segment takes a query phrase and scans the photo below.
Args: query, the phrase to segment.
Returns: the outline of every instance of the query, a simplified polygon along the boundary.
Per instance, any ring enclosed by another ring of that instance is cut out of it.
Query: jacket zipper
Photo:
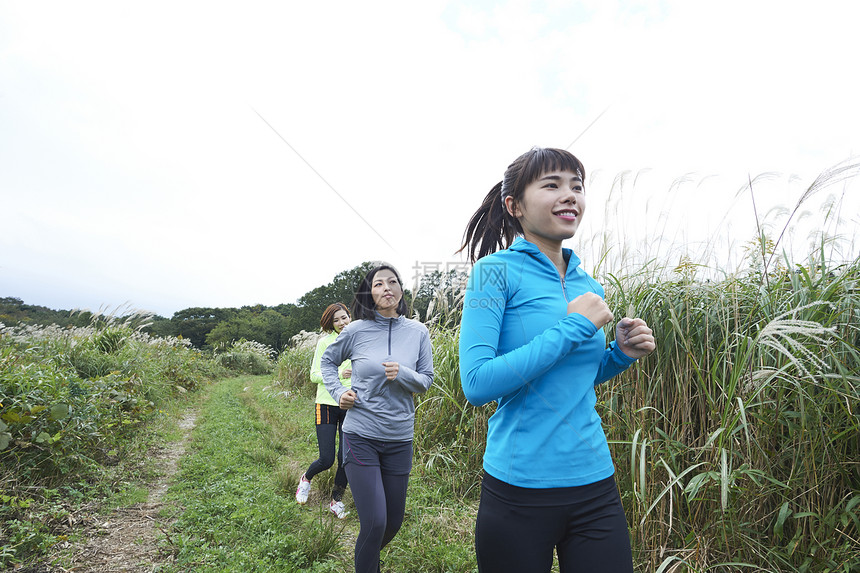
[[[566,292],[566,285],[565,276],[558,273],[560,278],[560,282],[562,289],[562,294],[565,301],[569,303],[569,301]],[[553,269],[557,271],[556,267],[548,258],[544,253],[539,253],[543,256]],[[568,260],[568,266],[570,263]]]
[[[393,325],[393,320],[395,319],[391,318],[393,319],[389,319],[389,323],[388,342],[388,355],[390,358],[391,354],[391,337]]]

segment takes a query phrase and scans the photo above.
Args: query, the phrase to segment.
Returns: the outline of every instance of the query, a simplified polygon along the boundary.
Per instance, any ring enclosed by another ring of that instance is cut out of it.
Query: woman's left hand
[[[656,348],[656,344],[652,331],[644,320],[637,318],[624,318],[616,324],[616,343],[621,351],[629,357],[638,359],[652,353]]]
[[[383,362],[382,364],[385,369],[385,375],[388,380],[395,380],[399,372],[399,363],[395,362]]]

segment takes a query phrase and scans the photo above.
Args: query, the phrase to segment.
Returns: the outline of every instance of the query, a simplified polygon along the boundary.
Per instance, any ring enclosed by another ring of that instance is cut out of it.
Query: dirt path
[[[83,544],[66,548],[66,554],[72,554],[68,568],[56,567],[40,571],[86,573],[148,573],[153,571],[157,565],[167,562],[172,558],[157,543],[159,532],[168,529],[169,523],[158,515],[163,506],[162,499],[178,467],[178,460],[183,455],[196,421],[196,412],[190,411],[178,422],[183,434],[183,439],[149,454],[154,457],[157,479],[149,485],[149,495],[146,502],[115,510],[107,516],[96,514],[84,519],[87,541]]]

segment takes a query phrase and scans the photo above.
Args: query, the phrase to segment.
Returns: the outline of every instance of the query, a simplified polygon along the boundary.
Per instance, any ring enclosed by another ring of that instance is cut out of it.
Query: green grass
[[[182,507],[169,535],[176,561],[163,571],[295,571],[338,572],[351,570],[354,541],[358,533],[358,522],[348,489],[344,501],[352,514],[344,520],[337,520],[327,510],[334,468],[315,477],[308,505],[300,506],[293,500],[298,477],[318,455],[313,420],[313,399],[294,393],[285,396],[281,385],[273,382],[268,376],[228,379],[213,386],[199,416],[192,444],[167,499]],[[445,487],[427,477],[420,466],[412,474],[404,528],[382,554],[388,569],[395,571],[474,572],[475,568],[471,534],[477,504],[464,504],[450,498]]]
[[[182,511],[172,528],[171,538],[176,562],[164,570],[177,571],[341,571],[343,562],[338,559],[337,538],[344,524],[326,515],[327,508],[317,503],[302,507],[296,505],[292,492],[301,464],[310,463],[313,450],[300,421],[300,417],[310,418],[311,412],[303,399],[300,405],[266,388],[271,379],[267,377],[244,377],[222,381],[211,388],[207,402],[200,411],[189,452],[182,462],[175,486],[170,489],[167,498],[182,506]],[[296,476],[291,481],[283,476]]]

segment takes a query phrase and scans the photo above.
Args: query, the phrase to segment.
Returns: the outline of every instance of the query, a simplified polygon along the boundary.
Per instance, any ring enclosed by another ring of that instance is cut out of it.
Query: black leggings
[[[384,442],[347,434],[345,439],[346,449],[346,471],[348,475],[354,504],[359,516],[360,529],[355,548],[355,573],[377,573],[379,566],[380,551],[393,539],[403,524],[409,475],[412,458],[412,442]]]
[[[554,548],[557,552],[560,572],[617,573],[633,573],[632,557],[627,523],[613,477],[583,486],[542,490],[512,486],[485,474],[476,525],[475,538],[478,569],[480,573],[548,573],[552,566]]]
[[[338,443],[337,452],[338,468],[336,472],[331,497],[336,501],[341,501],[348,482],[343,462],[343,445],[342,424],[346,412],[337,408],[344,416],[339,415],[335,418],[336,411],[327,423],[317,423],[316,430],[319,452],[319,458],[311,463],[305,474],[306,479],[311,480],[316,475],[332,467],[335,460],[335,451],[336,439]]]

